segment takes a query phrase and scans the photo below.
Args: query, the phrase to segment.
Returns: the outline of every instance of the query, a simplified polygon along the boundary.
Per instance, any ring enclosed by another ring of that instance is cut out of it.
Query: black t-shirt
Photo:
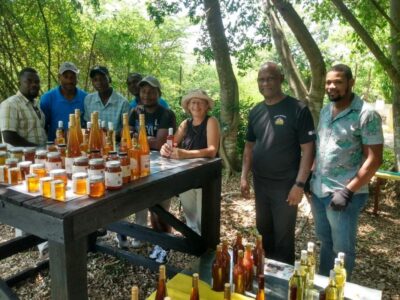
[[[289,179],[293,179],[297,176],[301,155],[300,145],[316,140],[312,116],[307,106],[302,102],[290,96],[286,96],[283,100],[276,104],[272,105],[267,105],[264,101],[258,104],[250,111],[247,131],[246,140],[250,142],[255,142],[253,153],[253,174],[256,176],[274,180]]]
[[[175,132],[176,122],[175,114],[170,110],[165,108],[158,104],[156,111],[153,113],[149,113],[144,110],[147,135],[149,136],[156,137],[158,129],[163,129],[174,128]],[[139,115],[136,110],[132,110],[129,119],[129,125],[133,127],[138,134],[139,131]]]

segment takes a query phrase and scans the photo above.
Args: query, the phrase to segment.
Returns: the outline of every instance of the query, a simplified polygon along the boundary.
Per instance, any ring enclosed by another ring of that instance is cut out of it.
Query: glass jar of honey
[[[35,163],[30,165],[30,173],[38,175],[39,178],[45,177],[47,174],[44,163]]]
[[[110,190],[114,190],[119,189],[122,187],[122,174],[121,163],[118,161],[108,161],[107,163],[106,161],[105,176],[105,181],[106,189]]]
[[[51,198],[51,182],[54,180],[50,177],[43,177],[39,179],[40,184],[39,185],[40,193],[43,197],[50,198]]]
[[[108,161],[117,160],[115,161],[119,160],[119,155],[118,157],[117,151],[109,151],[106,159]]]
[[[62,168],[65,168],[65,164],[66,150],[66,144],[59,144],[58,146],[57,144],[57,149],[60,154],[62,161]]]
[[[55,180],[61,180],[65,183],[64,184],[66,188],[68,180],[66,170],[62,169],[54,169],[49,172],[50,177],[52,177],[54,181]]]
[[[130,169],[130,160],[128,157],[126,152],[120,152],[119,155],[119,159],[121,164],[122,174],[122,179],[124,184],[129,183],[130,181],[131,174]]]
[[[25,180],[27,174],[28,175],[30,172],[30,165],[33,163],[30,161],[23,161],[18,163],[18,167],[20,168],[21,180]]]
[[[102,158],[102,156],[100,150],[91,150],[88,156],[89,159]]]
[[[15,148],[11,148],[9,151],[10,154],[9,155],[10,158],[15,158],[19,162],[23,160],[23,148],[19,147],[14,147]]]
[[[35,162],[35,158],[36,148],[34,147],[28,147],[23,149],[23,160],[26,161],[31,161],[33,163]]]
[[[56,152],[58,151],[56,146],[54,142],[50,141],[49,141],[47,142],[46,143],[46,150],[49,152]]]
[[[52,181],[51,182],[51,198],[57,200],[61,201],[65,201],[66,197],[66,188],[63,180],[54,180]]]
[[[62,167],[62,161],[59,153],[57,152],[48,152],[47,155],[47,160],[45,164],[46,169],[48,172],[55,169],[61,169]]]
[[[89,166],[89,160],[87,157],[83,156],[82,156],[74,159],[72,170],[72,174],[82,172],[87,173]]]
[[[89,177],[89,196],[93,198],[97,198],[102,197],[105,195],[105,186],[104,177],[100,175],[94,175]]]
[[[3,151],[7,152],[7,145],[5,144],[0,144],[0,151]]]
[[[13,158],[10,158],[6,159],[5,166],[6,164],[9,168],[13,167],[17,167],[18,161],[17,159]]]
[[[73,193],[80,195],[85,195],[89,194],[89,185],[88,174],[83,172],[77,172],[72,175],[72,179]]]
[[[0,166],[0,183],[8,183],[8,167],[7,165],[4,165]]]
[[[89,166],[88,173],[89,177],[93,176],[94,175],[100,175],[104,177],[105,166],[104,161],[103,159],[95,158],[97,159],[93,159],[89,160]]]
[[[19,184],[21,175],[20,174],[20,169],[17,167],[12,167],[8,169],[8,184],[13,185],[17,185]]]
[[[35,174],[28,174],[24,177],[26,178],[27,190],[30,193],[35,193],[39,192],[39,177]]]
[[[39,164],[40,163],[45,164],[47,160],[47,151],[45,150],[36,150],[35,155],[35,164]]]
[[[5,151],[0,151],[0,166],[4,165],[7,158],[7,152]]]

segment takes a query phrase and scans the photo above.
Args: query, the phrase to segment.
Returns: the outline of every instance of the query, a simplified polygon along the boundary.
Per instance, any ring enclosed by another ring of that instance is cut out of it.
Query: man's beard
[[[332,102],[338,102],[346,98],[346,96],[350,93],[350,89],[351,88],[347,87],[345,92],[344,95],[338,95],[338,96],[334,98],[328,95],[329,100]]]

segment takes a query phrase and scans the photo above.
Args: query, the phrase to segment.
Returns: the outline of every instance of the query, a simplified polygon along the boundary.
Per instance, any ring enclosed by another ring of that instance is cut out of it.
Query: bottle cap
[[[307,257],[307,251],[305,250],[301,250],[301,259],[306,259]]]
[[[59,128],[63,128],[63,121],[58,121],[58,126]]]
[[[113,130],[114,128],[112,127],[114,127],[112,122],[108,122],[108,128],[109,130]]]
[[[294,268],[296,270],[300,270],[300,264],[301,266],[300,261],[295,261]]]
[[[169,128],[168,131],[168,135],[173,135],[173,128]]]
[[[105,123],[107,122],[103,120],[101,123],[101,127],[104,128],[105,128],[107,123]]]
[[[91,122],[90,121],[86,123],[87,130],[88,129],[92,128],[91,127]]]
[[[335,258],[334,263],[335,266],[337,266],[341,264],[341,259],[337,258]]]

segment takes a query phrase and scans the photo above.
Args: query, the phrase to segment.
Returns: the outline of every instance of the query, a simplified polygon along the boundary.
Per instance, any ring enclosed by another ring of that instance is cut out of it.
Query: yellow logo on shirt
[[[280,125],[280,126],[284,125],[285,121],[283,118],[279,117],[277,119],[276,117],[275,124],[276,125]]]

